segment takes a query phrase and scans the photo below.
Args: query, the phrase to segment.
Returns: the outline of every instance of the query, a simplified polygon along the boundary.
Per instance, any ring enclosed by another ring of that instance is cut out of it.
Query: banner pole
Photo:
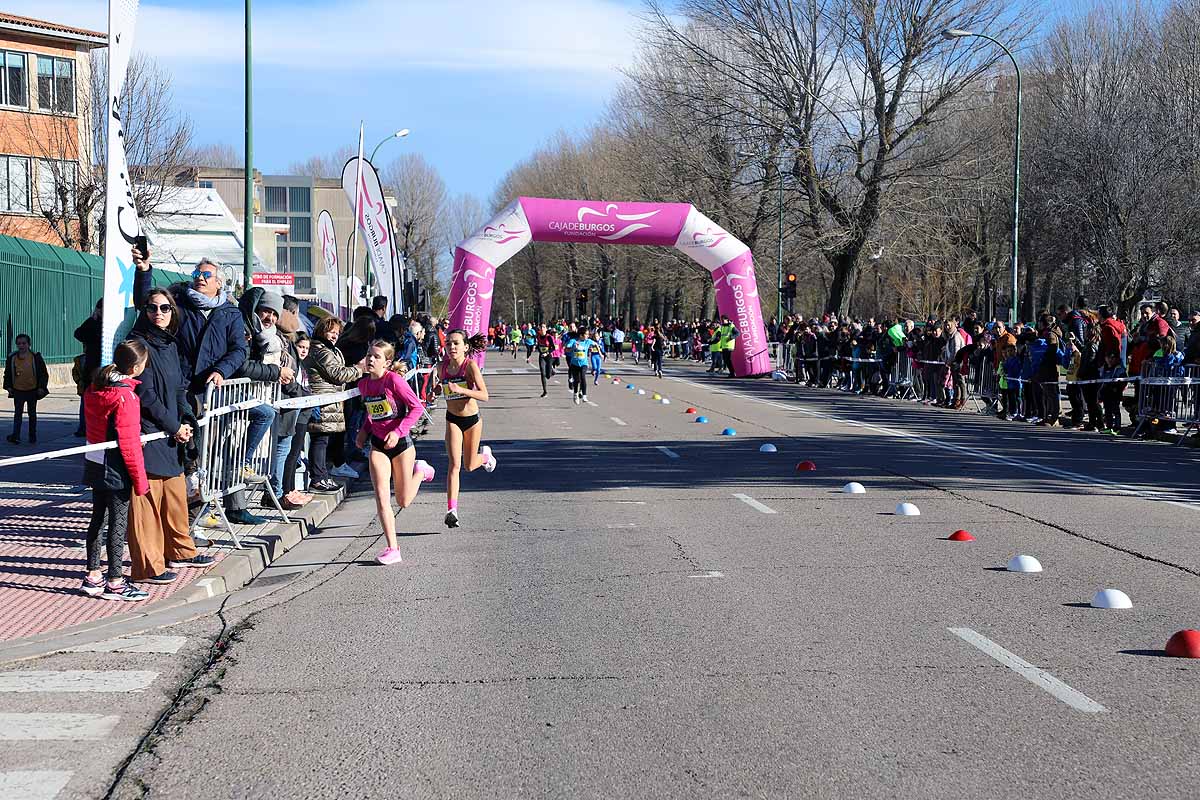
[[[353,276],[356,269],[358,242],[359,218],[360,214],[363,148],[364,123],[360,120],[360,129],[358,145],[358,156],[355,188],[353,246],[351,260],[347,271],[349,275]],[[352,288],[348,284],[347,291],[347,314],[351,313],[355,306],[350,293]],[[364,268],[364,277],[370,279]]]
[[[245,135],[244,216],[244,242],[243,291],[248,291],[251,284],[254,251],[253,244],[254,194],[253,177],[252,90],[252,55],[251,0],[245,0],[245,78],[244,82],[245,100]]]

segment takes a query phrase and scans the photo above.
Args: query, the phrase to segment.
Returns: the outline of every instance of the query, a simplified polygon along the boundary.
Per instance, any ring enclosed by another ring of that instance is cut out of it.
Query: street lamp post
[[[942,36],[948,40],[970,37],[982,38],[1000,47],[1013,63],[1016,77],[1016,109],[1012,184],[1013,184],[1011,263],[1012,293],[1009,318],[1010,324],[1015,324],[1018,317],[1018,288],[1019,214],[1022,111],[1022,76],[1018,63],[1010,50],[1000,41],[986,34],[957,29],[948,29],[942,32]]]
[[[373,165],[377,153],[382,146],[391,141],[404,138],[408,136],[410,132],[408,128],[403,128],[389,135],[380,141],[372,150],[368,161]],[[369,283],[369,275],[372,264],[369,248],[366,260],[365,272]],[[356,227],[358,223],[356,219],[355,223]]]

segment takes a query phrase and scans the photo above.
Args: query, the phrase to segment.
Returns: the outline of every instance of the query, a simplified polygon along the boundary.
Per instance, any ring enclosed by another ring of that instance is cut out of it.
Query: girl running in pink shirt
[[[410,506],[422,482],[433,481],[434,469],[427,462],[415,459],[415,448],[409,433],[422,414],[422,403],[406,380],[390,369],[395,355],[393,345],[378,339],[370,344],[365,359],[366,373],[358,385],[366,413],[366,418],[356,438],[356,445],[362,450],[369,438],[372,445],[369,464],[378,513],[386,539],[386,547],[375,556],[379,564],[388,565],[402,561],[396,538],[395,517],[390,504],[391,485],[394,480],[396,500],[402,510]]]

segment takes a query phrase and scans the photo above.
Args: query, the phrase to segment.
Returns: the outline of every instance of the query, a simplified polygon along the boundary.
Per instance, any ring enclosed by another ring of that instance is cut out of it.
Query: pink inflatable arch
[[[520,197],[493,218],[486,226],[456,247],[449,304],[450,327],[463,329],[472,335],[488,328],[496,269],[532,241],[673,246],[710,271],[714,282],[718,311],[729,318],[739,331],[733,355],[734,370],[739,377],[770,372],[770,360],[750,249],[689,204],[631,202],[611,203]]]

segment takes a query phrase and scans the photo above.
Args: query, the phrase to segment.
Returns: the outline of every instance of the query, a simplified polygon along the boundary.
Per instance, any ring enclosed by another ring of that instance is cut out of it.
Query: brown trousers
[[[183,476],[167,478],[149,475],[149,492],[144,496],[132,498],[128,535],[128,540],[131,562],[131,579],[135,581],[148,579],[167,571],[167,562],[171,560],[192,558],[197,552],[191,536],[188,516],[186,480]]]

